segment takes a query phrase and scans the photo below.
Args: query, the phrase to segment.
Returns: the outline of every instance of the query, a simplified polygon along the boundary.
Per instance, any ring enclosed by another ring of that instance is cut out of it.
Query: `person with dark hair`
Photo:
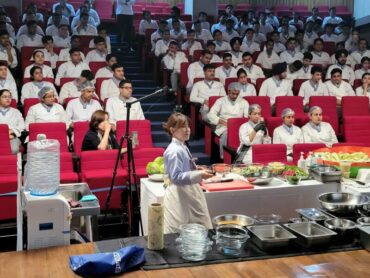
[[[223,40],[222,33],[220,30],[216,30],[213,32],[213,36],[215,45],[215,50],[216,52],[227,51],[231,50],[230,44]]]
[[[340,17],[336,16],[336,6],[335,8],[334,6],[329,8],[329,16],[325,17],[322,23],[322,27],[325,28],[328,24],[332,24],[337,25],[343,21],[344,20]]]
[[[97,36],[97,30],[95,26],[91,24],[89,24],[89,14],[87,13],[81,13],[80,15],[80,19],[77,25],[73,28],[72,29],[72,33],[75,35],[80,35]]]
[[[60,93],[60,103],[64,105],[64,100],[68,98],[78,98],[81,94],[81,85],[87,82],[91,82],[94,81],[94,77],[93,73],[89,70],[82,70],[81,75],[72,81],[68,82],[66,82],[62,87]],[[98,98],[98,95],[94,95],[95,98]]]
[[[41,47],[42,45],[42,35],[38,34],[37,33],[37,29],[38,25],[37,25],[36,21],[29,21],[28,23],[27,21],[27,26],[26,33],[17,36],[17,46],[18,50],[22,50],[20,49],[25,46],[32,47]]]
[[[286,80],[288,80],[290,82],[292,87],[293,87],[293,82],[294,80],[299,78],[300,71],[303,65],[303,63],[299,60],[297,60],[291,63],[287,66],[287,73]]]
[[[311,79],[306,81],[302,83],[298,95],[303,98],[303,101],[304,105],[308,105],[310,96],[328,96],[329,94],[327,87],[322,81],[322,76],[323,72],[321,67],[315,66],[313,66],[310,71],[311,77]]]
[[[79,9],[79,13],[78,15],[76,14],[72,20],[71,24],[71,28],[72,30],[77,27],[81,20],[81,15],[84,14],[88,14],[88,19],[87,23],[92,26],[97,27],[100,23],[100,18],[99,20],[99,24],[97,24],[97,23],[93,17],[92,17],[88,11],[88,7],[85,5],[81,5]]]
[[[356,88],[355,94],[358,96],[364,96],[369,98],[369,103],[370,101],[370,73],[368,72],[367,72],[363,74],[361,80],[362,78],[362,85]]]
[[[84,151],[101,150],[118,149],[119,145],[113,132],[112,133],[112,128],[109,122],[109,117],[108,113],[102,110],[97,110],[92,114],[89,125],[89,129],[85,135],[82,144],[81,150]],[[122,151],[124,152],[128,150]]]
[[[344,42],[348,40],[350,38],[351,34],[351,28],[349,24],[346,22],[344,21],[340,23],[339,26],[336,27],[334,31],[337,35],[338,41],[340,42]]]
[[[252,54],[248,52],[244,52],[242,56],[242,65],[238,66],[236,70],[241,69],[245,70],[245,71],[250,79],[251,79],[251,82],[255,84],[257,79],[260,78],[265,78],[265,76],[262,69],[257,65],[254,64],[254,62]]]
[[[189,139],[191,134],[190,127],[190,119],[186,116],[180,113],[173,113],[164,124],[164,128],[171,137],[171,141],[164,154],[164,172],[169,181],[166,186],[163,204],[164,206],[164,233],[179,233],[181,224],[198,223],[206,227],[206,229],[211,229],[212,225],[208,210],[207,203],[199,183],[204,179],[212,178],[213,174],[206,170],[196,165],[186,143]]]
[[[214,96],[226,96],[224,85],[220,82],[215,80],[215,67],[210,64],[206,64],[203,69],[204,73],[204,80],[195,83],[191,90],[190,97],[190,101],[201,105],[200,112],[202,116],[203,121],[208,121],[207,115],[209,111],[208,100],[209,102],[209,97]]]
[[[76,35],[72,35],[72,36],[70,39],[70,47],[63,49],[60,51],[58,60],[61,61],[69,61],[71,60],[70,51],[72,48],[76,48],[81,49],[81,40],[80,36]],[[82,50],[80,51],[80,55],[83,62],[85,60],[85,56]]]
[[[254,41],[259,44],[260,44],[267,41],[266,35],[260,31],[260,25],[259,21],[256,21],[253,28],[254,30]]]
[[[219,19],[218,23],[213,24],[211,28],[211,32],[213,35],[215,31],[218,30],[222,32],[226,30],[226,24],[225,26],[227,18],[227,17],[224,13],[219,16]]]
[[[249,78],[246,71],[242,68],[241,68],[237,70],[237,74],[238,82],[234,82],[237,89],[240,91],[239,98],[242,98],[246,96],[257,96],[256,90],[253,84],[251,84],[248,82],[248,78]]]
[[[16,38],[18,41],[22,34],[23,35],[32,34],[37,34],[41,36],[41,37],[45,35],[43,30],[37,23],[36,15],[35,13],[31,11],[27,11],[26,14],[26,21],[18,30],[16,37]],[[29,31],[30,25],[33,30],[32,29],[30,33]]]
[[[71,60],[60,65],[55,79],[55,83],[58,87],[60,84],[60,79],[63,77],[77,77],[81,75],[82,70],[90,70],[89,65],[82,61],[81,53],[80,55],[81,49],[77,48],[71,48],[69,52],[70,54]]]
[[[33,65],[30,70],[30,76],[31,82],[29,82],[25,83],[22,87],[21,94],[21,103],[24,104],[24,100],[28,98],[38,98],[38,92],[39,92],[41,88],[46,87],[53,89],[54,93],[54,98],[58,100],[58,96],[57,91],[52,83],[47,81],[43,81],[44,76],[43,74],[43,70],[44,69],[39,66],[35,65]]]
[[[350,52],[355,52],[359,47],[360,34],[359,30],[354,28],[355,29],[352,29],[351,35],[347,40],[345,43],[345,49]]]
[[[16,37],[15,35],[15,31],[13,26],[8,22],[7,21],[7,17],[8,19],[6,12],[2,11],[0,11],[0,30],[5,31],[7,31],[10,38],[11,38],[12,42],[13,46],[14,45],[14,41]]]
[[[303,55],[301,52],[297,52],[296,49],[296,39],[293,37],[291,37],[287,40],[286,45],[286,50],[281,53],[280,54],[280,59],[288,64],[290,64],[297,60],[302,61],[303,59]]]
[[[242,55],[244,53],[240,50],[242,41],[240,38],[241,37],[235,37],[231,39],[230,42],[231,51],[227,52],[229,53],[233,56],[232,57],[234,67],[238,67],[237,66],[242,63]]]
[[[324,69],[326,69],[329,63],[330,65],[331,61],[329,54],[327,52],[323,51],[323,40],[320,38],[318,38],[314,40],[313,49],[311,53],[313,57],[312,62],[314,64],[321,64]]]
[[[249,11],[243,13],[243,14],[236,27],[236,29],[241,36],[246,33],[247,29],[253,29],[256,21],[254,16],[254,12],[253,10],[249,10]]]
[[[203,41],[204,46],[206,44],[207,44],[208,41],[212,41],[213,39],[212,35],[208,29],[202,29],[202,25],[200,21],[198,20],[193,23],[193,27],[195,31],[195,35],[196,39]]]
[[[347,79],[351,85],[353,85],[355,78],[355,74],[352,68],[349,66],[347,64],[348,51],[344,49],[336,51],[335,56],[337,63],[329,67],[327,72],[326,79],[330,79],[331,75],[331,71],[336,68],[340,68],[342,72],[342,77],[343,79]]]
[[[120,82],[121,82],[126,79],[125,77],[125,73],[123,65],[122,65],[118,63],[112,65],[113,78],[106,80],[105,79],[102,83],[100,93],[101,101],[103,101],[106,99],[113,97],[118,96],[120,92],[119,87]]]
[[[6,61],[8,62],[8,66],[13,69],[13,68],[17,67],[18,63],[16,52],[10,41],[9,34],[6,30],[0,30],[0,60],[2,61]]]
[[[92,4],[92,0],[84,0],[84,7],[86,7],[86,10],[90,17],[94,20],[96,28],[97,27],[101,24],[101,23],[99,15],[95,9],[93,9]],[[82,12],[81,8],[76,11],[75,17],[79,16]]]
[[[302,30],[298,30],[297,32],[296,30],[295,36],[296,42],[296,46],[295,51],[303,53],[306,51],[304,40],[304,31]]]
[[[53,39],[55,47],[59,47],[64,48],[59,52],[61,52],[65,49],[70,47],[71,43],[70,45],[71,38],[69,32],[69,26],[66,24],[60,24],[58,27],[58,31],[56,35],[53,36]],[[59,53],[59,56],[61,56],[61,53]]]
[[[183,29],[181,29],[180,21],[177,19],[173,19],[172,22],[172,28],[170,31],[170,35],[171,39],[175,40],[181,45],[186,38],[187,36],[187,31]],[[162,32],[162,39],[163,37],[163,32],[167,30],[167,29]]]
[[[227,4],[225,8],[225,15],[227,16],[227,20],[230,19],[233,21],[233,28],[238,25],[238,20],[236,16],[234,14],[234,6],[231,4]]]
[[[26,11],[27,12],[23,14],[22,19],[22,23],[26,23],[27,22],[26,20],[27,16],[26,15],[28,11],[33,13],[34,15],[35,13],[35,19],[37,22],[41,24],[44,23],[44,18],[43,14],[38,12],[36,3],[32,2],[27,6]]]
[[[181,28],[182,30],[186,30],[187,29],[185,24],[180,18],[181,11],[180,10],[177,6],[173,6],[171,9],[171,14],[169,19],[167,19],[168,27],[169,29],[173,29],[173,20],[178,20]]]
[[[61,15],[60,13],[56,12],[49,17],[49,18],[45,34],[51,36],[57,36],[58,34],[58,30],[60,25],[69,25],[69,19],[66,18]]]
[[[75,12],[74,8],[71,4],[67,3],[67,0],[61,0],[57,3],[53,4],[52,9],[53,12],[60,11],[62,15],[66,16],[67,18],[75,16]]]
[[[266,22],[268,23],[275,28],[279,28],[279,24],[280,25],[278,17],[274,15],[271,9],[266,8],[265,10],[266,18]]]
[[[311,11],[312,13],[312,15],[308,17],[307,16],[306,22],[314,22],[319,19],[320,20],[322,21],[322,19],[319,15],[319,11],[318,7],[314,6]]]
[[[105,25],[99,25],[97,28],[98,36],[104,38],[106,45],[108,54],[111,53],[111,41],[109,36],[107,32],[107,29],[103,26]],[[91,39],[89,43],[89,48],[96,48],[96,46],[94,40],[95,39]]]
[[[148,10],[144,10],[142,14],[142,18],[139,24],[139,29],[138,33],[141,35],[145,35],[146,30],[149,29],[158,29],[158,25],[156,20],[153,20],[151,16],[151,12]]]
[[[114,126],[112,130],[115,130],[117,121],[126,120],[127,114],[127,110],[126,103],[136,101],[136,98],[132,97],[133,89],[133,85],[131,81],[127,79],[120,81],[119,88],[119,95],[107,99],[105,110],[109,113],[109,122]],[[139,101],[131,106],[130,115],[130,120],[145,120],[145,117]]]
[[[356,70],[355,73],[355,79],[361,79],[363,78],[363,74],[368,73],[370,73],[370,58],[366,56],[361,59],[361,63],[362,67],[361,68]]]
[[[295,11],[293,11],[292,14],[292,18],[289,22],[289,25],[291,25],[295,27],[296,27],[297,30],[303,30],[304,25],[302,19],[301,21],[299,12]]]
[[[325,83],[327,87],[329,94],[330,95],[335,96],[337,99],[337,105],[341,105],[341,100],[343,96],[355,96],[355,93],[351,85],[347,82],[343,80],[342,79],[342,70],[339,68],[333,68],[330,72],[330,80],[326,81]]]
[[[282,62],[281,61],[281,60],[277,53],[273,50],[274,46],[274,41],[270,40],[268,40],[265,45],[264,50],[260,53],[259,53],[256,63],[260,64],[263,70],[267,72],[270,71],[271,71],[273,63],[274,64]]]
[[[219,79],[222,84],[225,85],[225,80],[228,78],[235,78],[236,76],[236,70],[233,66],[232,61],[232,55],[229,53],[224,53],[223,56],[223,65],[215,69],[215,77]]]
[[[157,57],[165,55],[167,53],[169,45],[171,41],[170,35],[170,31],[168,30],[164,30],[162,34],[162,39],[158,40],[155,45],[154,52],[155,56]]]
[[[175,41],[171,41],[169,45],[168,51],[166,55],[162,58],[162,62],[166,68],[167,70],[171,71],[170,79],[171,81],[171,88],[175,91],[177,91],[179,79],[180,79],[180,68],[182,63],[186,63],[189,61],[188,60],[184,52],[180,51],[178,51],[179,47],[178,43]]]
[[[272,69],[272,77],[267,79],[263,82],[259,92],[259,96],[266,96],[270,97],[271,106],[275,104],[275,98],[278,96],[293,96],[292,88],[292,84],[286,79],[287,75],[287,65],[284,61],[283,63],[279,63],[274,65]]]
[[[23,117],[19,110],[11,107],[12,93],[7,89],[0,89],[0,124],[6,124],[9,129],[9,137],[11,149],[11,153],[14,154],[18,153],[21,142],[19,138],[24,130],[25,129],[25,125]]]
[[[54,52],[54,42],[52,37],[47,35],[42,38],[42,42],[44,46],[44,48],[39,50],[41,50],[43,52],[45,61],[46,61],[50,62],[52,70],[56,68],[56,64],[59,59],[59,55]]]
[[[163,31],[169,29],[168,26],[168,22],[165,20],[160,20],[158,26],[159,24],[158,30],[157,30],[151,34],[151,41],[152,51],[154,51],[155,45],[158,40],[162,39],[162,37]]]
[[[360,38],[359,41],[358,45],[358,49],[352,52],[350,56],[351,56],[354,61],[355,64],[362,64],[362,62],[361,62],[364,57],[366,57],[370,58],[370,50],[367,49],[368,45],[368,43],[366,39],[364,38]]]
[[[35,62],[24,69],[24,78],[30,78],[30,70],[33,66],[37,66],[41,68],[42,68],[44,78],[45,77],[50,78],[54,78],[54,74],[52,68],[49,66],[44,64],[45,60],[44,53],[42,50],[35,50],[32,55],[31,61],[32,60]]]
[[[279,35],[279,41],[283,44],[285,45],[287,42],[289,38],[294,38],[296,33],[290,30],[289,31],[289,26],[290,27],[288,23],[283,23],[280,28],[281,30],[280,34]]]
[[[334,25],[332,24],[326,24],[325,29],[325,33],[319,37],[325,42],[332,42],[336,43],[339,42],[338,36],[334,33]]]
[[[332,64],[337,64],[338,62],[335,56],[337,51],[341,51],[341,50],[345,49],[345,43],[343,42],[338,42],[336,45],[336,49],[334,54],[331,55],[331,58]],[[348,55],[347,58],[346,64],[354,68],[356,64],[351,55]]]
[[[206,45],[206,49],[212,53],[212,58],[210,62],[211,63],[221,63],[222,61],[222,60],[218,54],[216,52],[216,44],[212,41],[208,41]]]
[[[238,32],[234,30],[234,22],[231,18],[227,19],[225,25],[226,27],[224,31],[222,31],[222,36],[225,41],[230,42],[233,38],[238,37],[239,39],[239,34]]]
[[[267,16],[265,12],[260,12],[259,15],[260,31],[265,35],[274,31],[274,30],[273,26],[269,23],[267,21]]]
[[[273,31],[271,34],[271,38],[274,44],[273,47],[274,52],[279,55],[282,52],[286,50],[286,48],[283,43],[280,42],[280,35],[277,31]]]
[[[193,85],[193,82],[195,78],[204,78],[204,70],[203,70],[205,65],[210,64],[210,62],[212,58],[212,53],[207,50],[204,50],[201,57],[200,57],[199,61],[195,61],[189,65],[189,67],[187,71],[188,79],[188,83],[186,86],[188,94],[190,92]]]
[[[187,40],[181,45],[181,49],[183,50],[187,50],[190,56],[193,56],[195,50],[201,50],[203,49],[202,44],[198,41],[195,40],[195,31],[193,30],[189,30],[187,33]]]
[[[210,27],[210,23],[206,20],[208,20],[208,14],[206,12],[202,11],[200,11],[198,15],[198,22],[199,20],[201,24],[201,28],[204,29],[208,30],[209,32],[211,25]]]
[[[319,38],[318,34],[313,30],[314,22],[312,21],[307,21],[305,25],[304,32],[303,43],[304,41],[304,47],[307,51],[308,50],[313,46],[314,42],[315,39]]]
[[[14,79],[11,75],[7,65],[7,62],[3,61],[0,61],[0,90],[5,89],[9,90],[11,93],[13,98],[18,102],[18,93],[17,86]]]
[[[96,49],[94,49],[88,52],[85,59],[86,63],[95,62],[104,62],[108,53],[106,42],[106,40],[102,37],[98,36],[94,38],[94,43],[96,47]]]
[[[105,77],[112,78],[113,76],[112,66],[117,63],[117,56],[114,54],[108,54],[105,59],[107,64],[106,66],[101,68],[96,72],[95,77],[96,78],[100,78]]]
[[[298,77],[296,78],[305,79],[310,79],[311,77],[311,71],[312,67],[311,62],[313,58],[312,54],[309,52],[305,52],[303,55],[303,63],[302,67],[297,74]]]
[[[260,45],[254,41],[254,29],[250,28],[246,29],[244,38],[242,42],[241,49],[242,52],[248,52],[252,54],[255,52],[260,51]]]

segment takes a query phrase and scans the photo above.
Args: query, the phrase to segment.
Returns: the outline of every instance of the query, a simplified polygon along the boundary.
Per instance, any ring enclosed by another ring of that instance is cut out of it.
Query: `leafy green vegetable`
[[[158,156],[160,157],[155,158],[154,162],[160,165],[163,165],[164,163],[164,157],[162,156]]]
[[[297,166],[290,166],[288,165],[286,166],[284,171],[288,171],[291,170],[295,172],[295,176],[306,177],[308,177],[308,174],[301,168]]]

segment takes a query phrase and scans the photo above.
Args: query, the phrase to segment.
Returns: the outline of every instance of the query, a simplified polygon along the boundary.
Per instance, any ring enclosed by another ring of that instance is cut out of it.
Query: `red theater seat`
[[[98,70],[106,66],[108,64],[105,62],[89,62],[89,66],[92,73],[95,75]]]
[[[365,96],[345,96],[343,97],[342,98],[342,115],[343,117],[350,116],[368,116],[369,114],[369,98]],[[369,140],[370,142],[370,137]]]
[[[74,183],[78,182],[79,178],[77,173],[73,171],[73,162],[72,153],[67,152],[63,152],[61,153],[60,154],[60,182],[61,184],[68,183]]]
[[[270,98],[267,96],[247,96],[243,98],[246,99],[248,101],[249,105],[256,104],[260,105],[262,110],[261,113],[262,117],[271,117],[272,113],[271,115]]]
[[[89,129],[89,122],[85,122],[87,121],[83,122],[75,122],[73,126],[73,139],[74,153],[75,153],[79,156],[80,156],[82,149],[81,151],[83,140],[86,134]]]
[[[45,134],[47,139],[55,139],[59,141],[60,145],[60,151],[63,152],[68,152],[67,134],[66,129],[66,124],[61,122],[55,122],[51,123],[31,123],[29,126],[29,141],[33,141],[37,139],[37,135],[40,134]]]
[[[16,194],[18,181],[17,170],[17,155],[0,155],[0,200],[1,204],[0,215],[0,220],[7,220],[16,218]]]
[[[228,129],[227,138],[227,144],[225,149],[224,147],[224,162],[227,163],[232,163],[235,154],[240,145],[239,134],[239,130],[240,126],[248,121],[248,118],[232,118],[227,121],[227,131]]]
[[[24,105],[23,114],[24,118],[26,118],[29,110],[31,106],[35,105],[36,104],[40,103],[40,100],[37,98],[28,98],[24,100]]]
[[[327,147],[322,143],[303,143],[301,144],[294,144],[293,147],[293,162],[295,165],[298,161],[300,157],[301,152],[305,153],[304,154],[305,159],[306,158],[309,152],[318,149]]]
[[[213,139],[212,129],[210,124],[205,124],[205,153],[208,155],[210,155],[212,150],[212,137]],[[214,104],[220,97],[221,96],[213,96],[209,98],[209,109],[211,109]]]
[[[287,158],[286,151],[287,153],[286,145],[284,144],[255,144],[257,145],[252,145],[251,150],[252,148],[252,159],[253,163],[261,163],[266,164],[270,162],[278,162],[287,163]]]
[[[11,155],[11,147],[9,137],[9,126],[6,124],[0,124],[0,156],[7,155]]]
[[[360,143],[367,144],[367,146],[370,146],[370,127],[369,129],[370,123],[370,116],[348,116],[343,118],[343,122],[344,140],[347,143]]]

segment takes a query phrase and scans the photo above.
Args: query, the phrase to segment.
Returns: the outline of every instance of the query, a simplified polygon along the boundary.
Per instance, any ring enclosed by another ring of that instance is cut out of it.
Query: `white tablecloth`
[[[282,221],[287,221],[293,217],[297,217],[296,209],[303,208],[320,207],[317,198],[318,195],[326,192],[337,192],[340,188],[340,184],[336,183],[329,183],[323,184],[315,180],[301,181],[300,185],[290,185],[278,179],[274,179],[268,186],[255,186],[254,189],[246,190],[211,192],[205,192],[205,195],[211,217],[228,213],[237,213],[250,216],[275,213],[282,216]],[[152,203],[163,203],[165,189],[162,182],[153,182],[148,179],[141,179],[141,214],[143,225],[144,234],[147,235],[148,206]]]

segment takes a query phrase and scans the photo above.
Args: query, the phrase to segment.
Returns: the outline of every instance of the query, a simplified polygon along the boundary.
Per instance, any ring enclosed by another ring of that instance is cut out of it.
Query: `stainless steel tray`
[[[314,177],[317,181],[318,180],[324,183],[327,182],[339,182],[341,179],[341,173],[337,168],[329,166],[320,166],[318,167],[311,168],[310,167],[309,172],[313,178]]]
[[[297,236],[298,241],[307,247],[322,245],[330,243],[331,238],[338,234],[331,230],[314,222],[303,222],[301,223],[294,223],[284,224],[285,227],[290,230],[293,234]]]
[[[328,219],[331,219],[332,217],[315,208],[303,208],[301,209],[296,209],[297,212],[301,217],[306,219],[312,221],[322,222]]]
[[[370,253],[370,226],[362,226],[364,227],[359,227],[360,235],[360,241],[363,247],[369,251]]]
[[[297,238],[293,234],[288,231],[281,226],[277,224],[271,225],[259,225],[251,226],[247,227],[248,231],[250,232],[252,241],[259,247],[262,249],[268,249],[288,246],[291,240]]]

